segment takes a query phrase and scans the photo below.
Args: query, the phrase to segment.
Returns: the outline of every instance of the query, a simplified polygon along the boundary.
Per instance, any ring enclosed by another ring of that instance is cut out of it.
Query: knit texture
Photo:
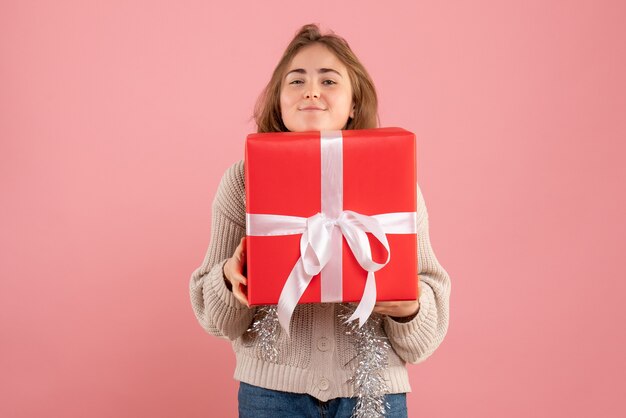
[[[244,164],[242,160],[229,167],[222,178],[213,202],[210,244],[201,266],[193,271],[190,281],[190,294],[193,310],[200,324],[209,334],[230,340],[236,356],[235,379],[254,385],[275,390],[309,394],[323,401],[339,397],[354,397],[353,387],[348,382],[356,366],[354,359],[356,352],[350,337],[345,335],[346,326],[336,317],[348,304],[323,303],[298,305],[293,313],[290,338],[281,330],[277,340],[278,358],[276,363],[264,361],[253,334],[247,331],[258,309],[242,305],[227,288],[224,281],[223,265],[233,254],[245,232],[245,214],[246,208]],[[410,392],[406,363],[420,363],[429,357],[441,343],[447,332],[449,320],[449,301],[451,286],[449,275],[439,263],[430,244],[427,209],[418,184],[417,197],[419,303],[419,312],[407,322],[399,322],[385,315],[377,332],[388,337],[391,347],[389,354],[389,366],[384,373],[390,393]]]

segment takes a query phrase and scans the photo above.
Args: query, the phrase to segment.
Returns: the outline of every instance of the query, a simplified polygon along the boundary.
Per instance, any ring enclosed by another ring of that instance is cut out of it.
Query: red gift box
[[[286,235],[250,232],[251,215],[282,215],[307,219],[324,212],[330,199],[335,208],[368,216],[401,213],[416,214],[416,142],[414,134],[401,128],[378,128],[363,130],[292,132],[249,134],[246,141],[245,162],[247,227],[247,296],[251,305],[277,304],[286,281],[301,256],[301,232]],[[335,254],[321,272],[313,277],[297,303],[332,302],[359,302],[363,296],[368,273],[359,263],[343,235],[340,239],[339,257]],[[389,249],[389,262],[375,273],[376,301],[416,300],[418,296],[417,255],[417,236],[414,232],[386,233]],[[367,230],[367,240],[370,244],[374,263],[384,263],[388,254],[385,247]],[[335,136],[333,156],[323,144],[324,136]],[[340,277],[325,277],[331,265]],[[336,214],[322,215],[323,220],[333,219]],[[333,234],[341,234],[338,228],[331,228]],[[320,275],[324,277],[324,297]],[[333,170],[329,169],[329,164],[335,164]]]

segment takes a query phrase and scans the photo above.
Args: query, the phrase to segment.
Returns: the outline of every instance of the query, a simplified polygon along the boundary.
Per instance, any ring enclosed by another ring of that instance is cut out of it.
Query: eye
[[[291,84],[302,83],[302,80],[293,80],[293,81],[288,84]]]
[[[325,82],[323,83],[329,82],[331,82],[327,85],[338,84],[333,80],[328,79],[323,81]]]

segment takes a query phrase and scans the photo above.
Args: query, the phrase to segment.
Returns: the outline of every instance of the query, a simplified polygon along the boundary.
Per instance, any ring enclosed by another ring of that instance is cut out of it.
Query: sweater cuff
[[[231,291],[227,288],[223,271],[224,265],[229,259],[224,259],[216,264],[208,275],[208,287],[211,293],[215,294],[219,300],[227,306],[238,309],[247,307],[238,301]]]
[[[419,300],[420,305],[417,313],[414,318],[407,322],[398,322],[387,316],[385,317],[386,329],[391,338],[397,338],[402,339],[416,334],[421,329],[425,327],[432,327],[436,320],[436,310],[433,309],[434,301],[434,294],[431,287],[420,281],[419,284],[420,295]]]

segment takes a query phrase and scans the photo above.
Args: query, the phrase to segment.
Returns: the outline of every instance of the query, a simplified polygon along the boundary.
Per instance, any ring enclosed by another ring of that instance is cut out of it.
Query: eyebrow
[[[342,76],[338,71],[331,68],[319,68],[321,69],[317,69],[318,73],[322,74],[330,72],[333,72],[342,77]],[[306,70],[302,68],[298,68],[290,71],[285,75],[285,78],[290,74],[294,72],[297,73],[302,74],[306,74]]]

